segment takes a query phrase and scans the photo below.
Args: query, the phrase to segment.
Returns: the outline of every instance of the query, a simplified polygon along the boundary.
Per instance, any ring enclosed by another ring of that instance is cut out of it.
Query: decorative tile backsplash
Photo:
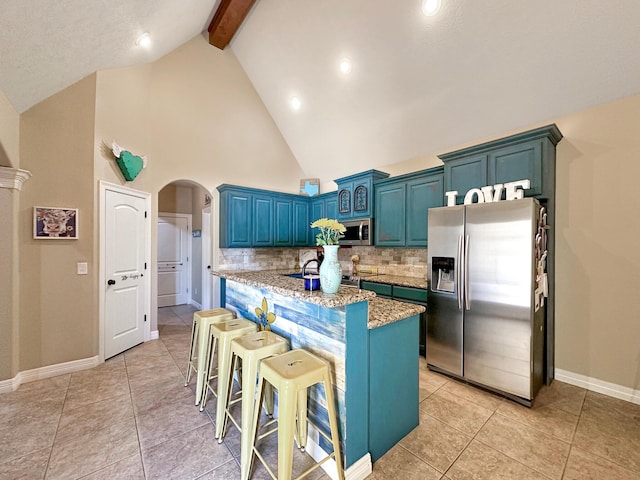
[[[231,248],[229,249],[219,249],[219,269],[224,270],[262,270],[289,269],[293,270],[298,261],[298,248]]]
[[[339,257],[344,272],[352,272],[351,256],[358,255],[360,259],[359,264],[359,268],[377,267],[379,274],[385,274],[414,277],[426,278],[427,268],[427,248],[391,248],[367,247],[355,247],[349,248],[341,248],[339,252]]]
[[[343,247],[339,249],[339,259],[345,274],[350,274],[352,270],[351,256],[358,255],[360,259],[359,264],[360,268],[376,267],[379,274],[385,274],[426,278],[427,268],[427,248],[397,248],[357,247]],[[293,269],[299,261],[300,248],[278,248],[240,249],[219,249],[219,270],[254,270]]]

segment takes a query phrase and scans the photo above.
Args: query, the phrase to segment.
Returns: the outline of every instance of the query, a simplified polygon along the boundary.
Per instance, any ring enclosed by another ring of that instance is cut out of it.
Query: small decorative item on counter
[[[311,227],[320,229],[320,231],[316,236],[316,244],[323,247],[324,253],[324,259],[319,267],[320,282],[323,292],[328,293],[337,293],[342,279],[342,269],[338,259],[339,239],[343,237],[346,230],[345,226],[334,219],[321,218],[311,224]]]

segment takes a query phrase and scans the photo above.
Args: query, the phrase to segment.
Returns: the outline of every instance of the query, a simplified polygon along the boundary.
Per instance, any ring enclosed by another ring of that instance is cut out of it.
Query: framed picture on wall
[[[35,206],[33,217],[34,239],[78,239],[78,209],[70,208],[49,207]]]

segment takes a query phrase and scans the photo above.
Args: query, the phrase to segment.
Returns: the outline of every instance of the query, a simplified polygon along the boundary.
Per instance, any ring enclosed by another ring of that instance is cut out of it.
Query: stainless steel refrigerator
[[[538,202],[534,198],[428,209],[428,269],[429,291],[427,313],[427,346],[426,357],[429,368],[456,376],[498,392],[529,405],[543,383],[545,262],[546,258],[546,217]]]

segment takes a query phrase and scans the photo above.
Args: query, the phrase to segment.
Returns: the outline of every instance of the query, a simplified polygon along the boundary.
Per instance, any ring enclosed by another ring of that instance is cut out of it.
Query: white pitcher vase
[[[324,259],[321,264],[319,270],[321,288],[324,293],[336,293],[340,286],[342,278],[342,269],[338,257],[338,253],[339,245],[324,245]]]

